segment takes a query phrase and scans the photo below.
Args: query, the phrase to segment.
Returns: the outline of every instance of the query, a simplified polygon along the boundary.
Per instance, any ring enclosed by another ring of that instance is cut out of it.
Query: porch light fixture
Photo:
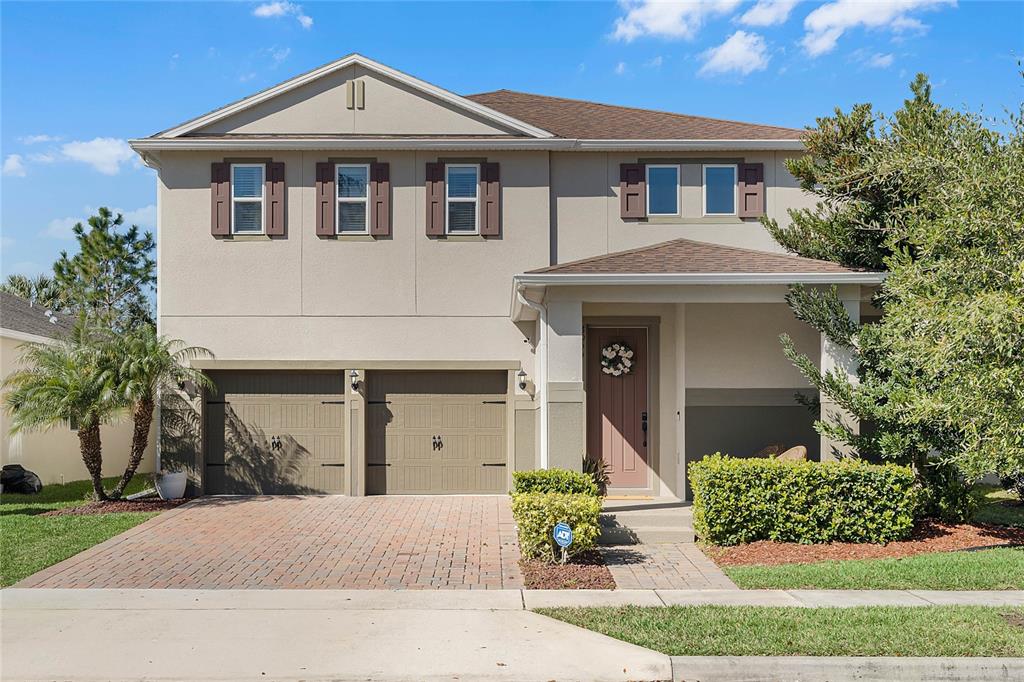
[[[359,378],[359,373],[356,369],[352,369],[349,374],[351,387],[353,391],[357,391],[360,383]]]
[[[519,389],[525,390],[527,383],[527,374],[524,369],[520,369],[517,374]]]

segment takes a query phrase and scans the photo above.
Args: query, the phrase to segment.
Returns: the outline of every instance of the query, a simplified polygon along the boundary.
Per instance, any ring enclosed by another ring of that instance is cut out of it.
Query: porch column
[[[857,382],[857,363],[851,350],[834,344],[822,333],[821,338],[820,369],[822,373],[835,369],[844,374],[853,382]],[[828,423],[837,416],[855,432],[859,434],[859,422],[825,395],[821,395],[821,420]],[[839,293],[847,313],[853,321],[859,323],[860,319],[860,289],[858,285],[850,285],[839,288]],[[850,453],[850,448],[846,445],[833,440],[825,436],[821,436],[820,443],[822,461],[835,459],[839,456]]]
[[[583,337],[582,302],[578,300],[554,300],[547,303],[547,370],[548,434],[540,434],[548,442],[548,468],[562,468],[578,471],[582,470],[582,460],[585,450],[586,419],[584,405],[583,378]]]

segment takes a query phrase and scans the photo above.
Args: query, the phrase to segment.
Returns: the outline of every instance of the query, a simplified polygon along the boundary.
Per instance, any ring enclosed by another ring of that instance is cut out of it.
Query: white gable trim
[[[158,134],[154,138],[175,138],[226,118],[334,72],[353,65],[358,65],[495,123],[536,138],[551,138],[553,134],[468,99],[367,58],[356,52],[331,63],[305,73],[234,103],[225,106]]]

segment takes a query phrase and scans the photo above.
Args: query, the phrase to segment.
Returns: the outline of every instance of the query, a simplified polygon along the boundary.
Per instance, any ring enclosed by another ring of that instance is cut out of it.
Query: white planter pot
[[[184,496],[187,480],[187,476],[185,472],[168,473],[158,474],[155,478],[155,485],[160,498],[166,500],[180,499]]]

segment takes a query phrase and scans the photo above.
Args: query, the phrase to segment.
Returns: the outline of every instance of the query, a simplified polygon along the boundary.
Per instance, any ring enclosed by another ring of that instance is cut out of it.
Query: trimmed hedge
[[[533,492],[513,494],[511,506],[517,526],[521,555],[525,558],[537,558],[552,562],[560,562],[562,552],[553,539],[553,528],[558,522],[566,522],[573,530],[573,542],[567,550],[567,556],[572,557],[593,548],[600,531],[599,516],[601,509],[601,500],[597,495]]]
[[[762,540],[805,543],[850,542],[884,543],[905,538],[910,534],[921,497],[911,469],[891,464],[874,465],[852,460],[833,462],[783,462],[764,458],[739,459],[716,453],[688,466],[692,491],[695,533],[704,540],[719,545],[731,545]]]
[[[513,486],[512,495],[537,492],[546,493],[581,494],[599,496],[598,488],[592,477],[587,474],[563,469],[542,470],[518,471],[513,473]]]

